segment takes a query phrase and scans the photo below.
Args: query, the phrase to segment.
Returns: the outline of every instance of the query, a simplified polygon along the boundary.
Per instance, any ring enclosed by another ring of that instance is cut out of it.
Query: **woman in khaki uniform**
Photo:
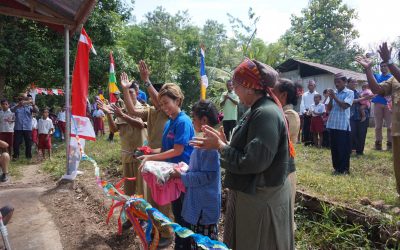
[[[132,99],[126,102],[126,107],[129,114],[140,118],[147,123],[148,142],[148,146],[153,149],[160,148],[162,147],[162,136],[165,124],[168,120],[168,116],[160,109],[160,105],[158,101],[158,93],[154,86],[151,83],[149,78],[150,74],[148,69],[144,61],[140,61],[139,67],[142,81],[144,82],[151,99],[152,106],[146,106],[138,107],[134,104],[138,101]],[[166,247],[172,243],[174,234],[171,228],[168,226],[161,227],[161,225],[158,225],[160,236],[159,247]],[[151,205],[159,210],[159,211],[173,220],[171,204],[161,206],[155,203],[152,198],[150,189],[147,187],[145,191],[145,198]],[[127,74],[123,73],[121,76],[121,83],[124,85],[130,85]]]
[[[111,132],[114,133],[118,131],[120,132],[121,153],[121,159],[123,167],[123,177],[136,177],[136,181],[132,181],[126,180],[124,184],[124,190],[125,194],[130,196],[134,194],[144,195],[143,180],[138,168],[141,163],[133,157],[133,153],[137,148],[142,146],[145,140],[147,140],[147,131],[144,122],[140,118],[129,115],[120,108],[114,104],[109,107],[105,105],[100,101],[98,101],[98,105],[106,114],[109,127]],[[134,90],[129,88],[123,91],[126,91],[125,102],[128,98],[136,100],[136,94]],[[114,120],[111,113],[115,113],[116,119]],[[141,107],[141,103],[137,102],[137,107]]]

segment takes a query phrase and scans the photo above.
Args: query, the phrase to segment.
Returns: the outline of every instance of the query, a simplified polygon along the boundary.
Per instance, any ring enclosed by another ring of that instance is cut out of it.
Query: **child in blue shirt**
[[[186,188],[182,211],[182,216],[185,222],[185,226],[189,228],[196,233],[204,235],[218,241],[218,234],[217,225],[220,217],[221,201],[221,180],[219,154],[217,150],[194,149],[190,157],[189,169],[185,174],[177,168],[172,176],[177,178],[181,178]],[[213,127],[218,124],[218,112],[215,106],[212,102],[207,100],[197,102],[192,109],[193,124],[196,132],[201,132],[202,125],[208,125]],[[198,249],[196,243],[192,240],[190,249]]]

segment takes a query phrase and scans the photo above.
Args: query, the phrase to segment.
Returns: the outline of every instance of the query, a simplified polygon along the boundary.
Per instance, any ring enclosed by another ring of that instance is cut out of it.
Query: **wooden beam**
[[[66,17],[56,12],[47,6],[41,3],[36,0],[28,0],[29,4],[32,6],[34,6],[34,11],[38,12],[40,14],[44,14],[39,12],[44,12],[52,16],[59,18],[66,19]]]
[[[71,35],[77,31],[77,30],[80,26],[82,24],[87,21],[88,16],[91,12],[95,6],[96,2],[96,0],[90,0],[86,3],[81,5],[80,9],[77,12],[75,16],[75,25],[73,29],[72,29],[70,33]]]
[[[6,15],[9,16],[13,16],[30,19],[36,21],[54,24],[61,25],[69,25],[71,26],[75,24],[73,21],[68,20],[64,18],[52,17],[46,16],[36,13],[32,13],[28,11],[18,10],[13,8],[5,7],[1,7],[0,5],[0,14]]]

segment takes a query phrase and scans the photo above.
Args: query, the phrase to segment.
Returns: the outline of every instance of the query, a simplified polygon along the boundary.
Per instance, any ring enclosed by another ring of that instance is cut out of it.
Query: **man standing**
[[[19,101],[17,105],[11,108],[11,109],[15,114],[14,138],[13,153],[13,160],[19,159],[19,148],[23,139],[25,142],[25,155],[28,160],[32,158],[31,148],[32,144],[32,111],[37,112],[39,111],[37,107],[33,102],[32,98],[26,97],[21,95],[18,101]]]
[[[302,121],[303,126],[302,127],[302,133],[303,141],[305,145],[311,145],[313,140],[310,132],[311,120],[311,114],[309,110],[312,104],[314,104],[314,96],[319,93],[315,90],[316,84],[314,80],[309,80],[308,85],[308,91],[303,94],[302,97],[300,107],[300,117]]]
[[[383,122],[384,120],[387,128],[387,150],[391,150],[392,146],[391,129],[391,112],[388,106],[388,100],[383,96],[378,95],[371,100],[374,104],[374,109],[375,131],[375,150],[382,150],[382,142],[383,138],[382,133]],[[380,68],[381,74],[374,74],[374,79],[375,77],[377,83],[379,84],[391,78],[393,76],[389,72],[388,66],[386,62],[380,62]]]
[[[350,114],[350,108],[353,102],[354,96],[353,91],[346,88],[347,79],[341,72],[335,75],[334,82],[337,90],[336,92],[332,89],[328,89],[330,100],[327,106],[328,110],[330,110],[330,114],[327,122],[327,126],[330,130],[331,150],[332,161],[334,170],[333,175],[342,174],[349,174],[351,147],[351,137]]]
[[[228,80],[226,85],[227,87],[227,91],[222,94],[220,101],[221,106],[223,109],[224,116],[223,121],[223,126],[225,135],[228,140],[230,139],[230,136],[233,129],[236,125],[237,117],[237,106],[239,103],[239,99],[238,97],[233,90],[233,84],[232,80]]]
[[[391,95],[393,104],[392,117],[392,128],[391,133],[393,145],[393,160],[394,170],[396,181],[396,185],[398,194],[400,195],[400,70],[393,62],[391,58],[391,51],[388,47],[386,42],[380,46],[379,53],[382,59],[388,66],[390,70],[394,77],[392,77],[388,80],[379,85],[373,74],[372,69],[372,61],[367,58],[359,57],[356,58],[356,61],[360,63],[365,69],[370,89],[374,93],[382,96],[386,96]]]
[[[11,155],[13,144],[14,124],[15,117],[14,115],[9,108],[9,105],[7,100],[3,100],[1,101],[0,120],[0,140],[1,140],[7,143],[8,145],[7,152],[8,150],[9,155]]]
[[[357,84],[357,80],[353,78],[348,79],[347,87],[354,92],[354,98],[352,106],[350,108],[350,118],[351,130],[352,150],[355,150],[357,155],[363,155],[364,150],[367,131],[369,124],[369,109],[365,109],[366,120],[362,121],[359,110],[360,108],[360,101],[367,100],[371,97],[361,97],[359,93],[356,89]]]

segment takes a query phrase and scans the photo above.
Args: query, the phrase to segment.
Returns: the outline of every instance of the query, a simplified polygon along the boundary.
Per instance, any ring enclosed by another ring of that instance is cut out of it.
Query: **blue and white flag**
[[[200,73],[202,85],[206,88],[208,87],[208,79],[206,74],[205,65],[205,52],[203,48],[200,48]]]

